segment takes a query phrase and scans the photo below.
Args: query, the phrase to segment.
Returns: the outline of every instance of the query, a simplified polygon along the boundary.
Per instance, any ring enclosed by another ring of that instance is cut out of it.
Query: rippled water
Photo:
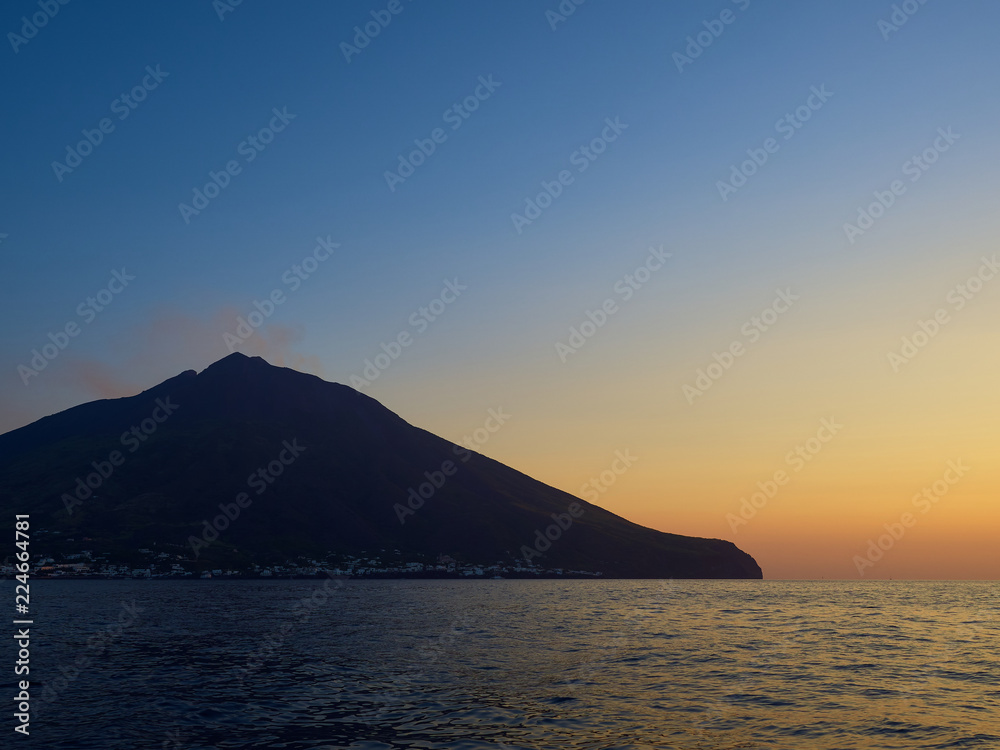
[[[32,696],[36,709],[27,748],[349,748],[353,750],[513,748],[824,748],[1000,748],[1000,622],[995,615],[1000,585],[993,583],[682,581],[210,581],[33,582]]]

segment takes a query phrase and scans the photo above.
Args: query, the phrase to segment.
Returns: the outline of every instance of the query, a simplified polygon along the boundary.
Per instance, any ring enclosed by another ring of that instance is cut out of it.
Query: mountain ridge
[[[312,556],[372,549],[396,550],[430,559],[445,555],[474,562],[498,561],[601,573],[609,577],[762,578],[755,560],[728,541],[686,537],[645,528],[474,451],[412,425],[374,399],[350,387],[235,352],[197,373],[189,369],[134,396],[88,402],[0,436],[0,510],[32,514],[33,521],[64,538],[87,538],[96,547],[119,553],[150,546],[203,563],[248,563],[299,555]],[[210,528],[223,508],[233,508],[242,492],[249,503],[213,540]],[[286,466],[282,446],[294,441],[303,448]],[[112,466],[115,450],[121,463]]]

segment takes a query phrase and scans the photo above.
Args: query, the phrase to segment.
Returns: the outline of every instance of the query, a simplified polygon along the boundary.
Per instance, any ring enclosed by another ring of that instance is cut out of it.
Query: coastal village
[[[210,579],[215,578],[244,579],[248,578],[273,579],[331,577],[372,578],[599,578],[603,574],[585,571],[548,568],[520,560],[485,564],[459,561],[444,553],[428,560],[406,560],[400,550],[331,554],[322,559],[301,558],[264,565],[254,563],[244,567],[209,567],[188,555],[142,547],[127,557],[131,561],[126,563],[82,547],[91,539],[83,539],[78,552],[38,554],[31,558],[31,577],[37,579],[143,579],[166,578]],[[12,578],[16,572],[13,558],[9,558],[0,565],[0,577]],[[59,546],[65,548],[77,540],[61,539]]]

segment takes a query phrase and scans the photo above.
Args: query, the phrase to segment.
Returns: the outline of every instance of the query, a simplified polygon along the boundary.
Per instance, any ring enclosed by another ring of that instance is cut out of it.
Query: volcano
[[[373,399],[351,388],[235,352],[198,373],[190,369],[135,396],[85,403],[0,436],[0,509],[7,516],[30,513],[35,553],[43,544],[66,549],[69,544],[115,557],[144,549],[209,565],[249,565],[303,557],[313,559],[382,549],[408,559],[452,559],[474,564],[506,563],[624,578],[762,578],[755,560],[728,541],[681,536],[648,529],[410,424]]]

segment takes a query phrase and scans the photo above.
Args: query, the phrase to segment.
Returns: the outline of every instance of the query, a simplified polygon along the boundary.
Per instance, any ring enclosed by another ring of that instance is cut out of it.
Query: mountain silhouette
[[[0,510],[7,516],[31,513],[34,553],[46,544],[126,555],[145,547],[209,564],[266,563],[277,560],[376,550],[434,559],[443,554],[468,563],[530,562],[542,568],[600,572],[607,577],[762,578],[758,563],[730,542],[669,534],[642,527],[482,455],[413,426],[371,398],[353,389],[235,352],[199,373],[187,371],[135,396],[85,403],[0,436]]]

